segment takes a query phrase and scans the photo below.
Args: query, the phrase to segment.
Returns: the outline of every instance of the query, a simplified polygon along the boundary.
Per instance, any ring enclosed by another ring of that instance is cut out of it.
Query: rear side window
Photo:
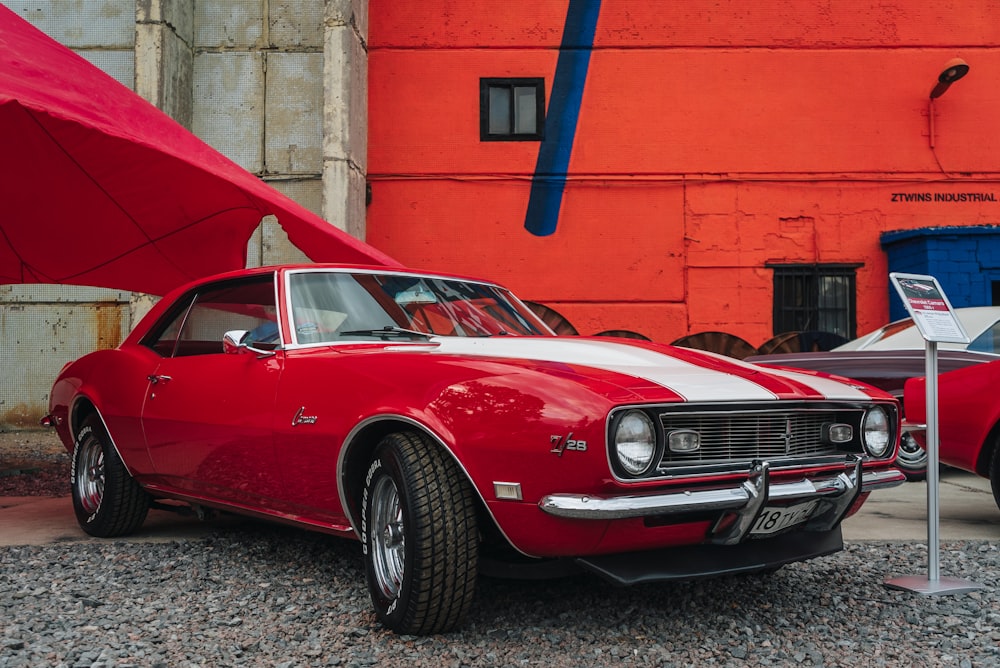
[[[280,344],[279,327],[276,313],[273,275],[214,284],[202,288],[182,298],[142,343],[164,357],[175,357],[223,353],[223,335],[232,330],[244,330],[250,333],[247,340],[259,349],[273,349]]]

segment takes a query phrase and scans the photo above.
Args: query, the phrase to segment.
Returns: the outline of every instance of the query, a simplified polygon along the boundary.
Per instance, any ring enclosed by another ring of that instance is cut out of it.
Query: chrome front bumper
[[[893,487],[907,480],[903,473],[894,469],[862,473],[861,458],[845,463],[843,472],[831,476],[784,483],[770,484],[770,465],[766,462],[755,463],[746,480],[737,486],[711,489],[685,489],[661,494],[602,497],[591,495],[555,494],[544,497],[538,504],[544,512],[562,518],[600,520],[611,520],[644,517],[682,516],[686,514],[718,512],[722,514],[710,533],[710,542],[721,544],[735,544],[743,541],[763,509],[771,502],[781,505],[817,499],[820,503],[803,529],[811,531],[827,531],[838,525],[859,495],[877,489]]]

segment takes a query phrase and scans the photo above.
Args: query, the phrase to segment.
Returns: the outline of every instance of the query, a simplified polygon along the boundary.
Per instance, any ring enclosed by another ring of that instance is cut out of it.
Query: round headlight
[[[890,439],[891,433],[888,414],[883,407],[875,406],[867,411],[864,418],[863,427],[863,433],[864,445],[869,454],[877,458],[886,456],[892,444]]]
[[[613,436],[613,442],[615,454],[622,469],[630,475],[637,476],[647,471],[653,462],[656,450],[656,435],[653,422],[643,411],[633,410],[624,414],[618,419]]]

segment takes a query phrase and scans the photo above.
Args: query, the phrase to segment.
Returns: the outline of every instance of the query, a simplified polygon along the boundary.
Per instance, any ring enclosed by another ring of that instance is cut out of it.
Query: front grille
[[[839,454],[836,445],[823,442],[822,431],[825,424],[844,423],[853,424],[856,432],[863,412],[859,410],[836,410],[792,409],[786,410],[717,411],[693,412],[671,412],[659,414],[665,437],[674,430],[693,430],[701,435],[701,449],[693,453],[674,453],[665,447],[659,468],[710,463],[816,457]]]

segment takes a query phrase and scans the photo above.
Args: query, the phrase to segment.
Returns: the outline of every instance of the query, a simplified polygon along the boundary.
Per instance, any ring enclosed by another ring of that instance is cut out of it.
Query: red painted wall
[[[887,264],[879,243],[880,232],[926,226],[1000,223],[1000,202],[893,202],[893,193],[984,192],[1000,197],[1000,10],[992,2],[814,2],[662,2],[655,0],[602,1],[557,232],[540,238],[524,230],[525,210],[540,143],[479,141],[479,77],[542,77],[551,88],[568,4],[565,0],[372,0],[369,9],[369,177],[368,242],[407,264],[484,276],[506,284],[526,299],[544,303],[562,313],[583,334],[626,328],[666,342],[697,331],[723,330],[758,345],[772,336],[772,274],[765,263],[858,262],[858,334],[883,324],[888,316]],[[970,64],[971,72],[935,103],[935,149],[929,147],[928,94],[945,62],[958,55]]]

